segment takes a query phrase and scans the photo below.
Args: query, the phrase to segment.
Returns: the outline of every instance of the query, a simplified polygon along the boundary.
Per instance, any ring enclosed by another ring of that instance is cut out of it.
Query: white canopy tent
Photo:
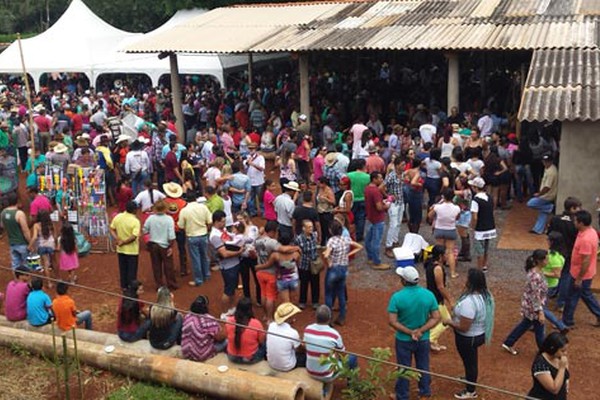
[[[156,54],[129,54],[120,50],[127,46],[180,24],[205,12],[205,10],[180,10],[172,18],[159,28],[146,34],[125,32],[110,25],[97,16],[80,0],[72,0],[71,4],[57,22],[44,32],[34,37],[21,40],[27,72],[31,75],[36,86],[40,85],[40,78],[43,73],[76,72],[85,74],[93,87],[99,75],[109,73],[145,74],[149,76],[153,85],[157,86],[159,78],[164,74],[170,74],[169,59],[159,60]],[[223,87],[225,82],[225,69],[246,67],[248,58],[242,55],[178,54],[179,72],[183,74],[213,75]],[[22,73],[18,43],[14,42],[0,54],[0,73]],[[287,54],[268,54],[255,56],[255,62],[272,60],[276,58],[287,57]]]

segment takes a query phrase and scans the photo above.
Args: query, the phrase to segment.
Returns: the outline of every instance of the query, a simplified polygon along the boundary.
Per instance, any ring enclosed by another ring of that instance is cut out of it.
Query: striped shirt
[[[304,339],[307,357],[306,367],[307,371],[312,378],[322,381],[327,381],[332,380],[334,376],[329,364],[320,365],[320,359],[321,355],[327,357],[331,352],[327,348],[339,350],[345,350],[342,338],[338,331],[329,326],[315,323],[306,327],[304,331]]]
[[[188,314],[184,318],[182,331],[181,350],[185,359],[196,361],[204,361],[212,357],[217,353],[214,345],[215,341],[215,336],[219,333],[220,329],[219,323],[209,316]]]

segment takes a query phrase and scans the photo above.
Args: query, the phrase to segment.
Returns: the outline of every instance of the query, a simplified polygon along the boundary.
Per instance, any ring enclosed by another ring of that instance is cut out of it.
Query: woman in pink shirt
[[[273,192],[274,192],[276,186],[274,182],[270,179],[266,179],[263,188],[263,193],[262,197],[264,206],[264,218],[268,221],[276,221],[277,218],[274,206],[274,201],[276,197]]]
[[[321,148],[316,156],[313,160],[313,180],[314,182],[318,182],[319,178],[323,175],[324,171],[323,171],[325,163],[325,158],[324,158],[327,152],[327,146],[326,148],[325,146]]]

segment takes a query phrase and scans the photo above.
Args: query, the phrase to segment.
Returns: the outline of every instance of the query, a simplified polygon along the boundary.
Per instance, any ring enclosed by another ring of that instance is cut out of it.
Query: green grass
[[[183,392],[164,386],[158,386],[140,382],[120,388],[119,390],[118,390],[110,394],[107,398],[109,400],[153,400],[157,399],[166,400],[189,400],[190,396]]]

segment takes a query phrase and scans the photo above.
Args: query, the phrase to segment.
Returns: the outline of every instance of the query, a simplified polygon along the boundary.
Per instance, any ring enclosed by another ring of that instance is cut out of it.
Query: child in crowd
[[[77,311],[74,300],[67,294],[68,286],[66,282],[59,282],[56,286],[57,296],[52,303],[52,309],[58,326],[61,330],[66,331],[75,328],[83,323],[86,330],[92,330],[92,315],[89,310],[81,311]]]
[[[50,278],[50,270],[52,269],[55,246],[55,239],[53,223],[47,210],[40,210],[38,214],[37,221],[33,226],[31,238],[28,249],[32,253],[37,251],[37,254],[41,257],[42,267],[47,278]],[[48,288],[50,289],[54,286],[49,279],[48,284]]]
[[[229,194],[228,188],[222,187],[219,192],[221,197],[223,200],[224,207],[224,211],[226,215],[226,227],[229,231],[234,224],[232,209],[232,200]]]
[[[74,230],[70,223],[66,222],[62,225],[61,234],[59,238],[59,245],[57,250],[60,251],[59,262],[59,267],[61,271],[67,271],[70,283],[75,283],[77,279],[75,272],[75,270],[79,268],[79,262]]]
[[[50,323],[52,319],[52,302],[49,296],[43,290],[43,279],[37,276],[32,278],[31,283],[31,292],[28,294],[26,303],[27,319],[30,325],[36,327],[43,326]]]
[[[29,276],[27,268],[23,266],[19,266],[14,272],[15,278],[9,282],[6,289],[5,304],[5,316],[8,321],[21,321],[27,319],[27,299],[30,292],[29,281]]]
[[[276,186],[275,182],[269,179],[266,179],[263,186],[263,192],[262,197],[264,208],[264,216],[267,221],[276,221],[277,218],[274,206],[274,202],[276,197],[274,193]]]
[[[144,308],[144,304],[138,300],[141,289],[141,284],[137,281],[132,281],[124,293],[125,297],[121,299],[119,306],[117,322],[117,330],[119,338],[126,342],[134,342],[145,338],[150,326],[150,322],[148,313]]]
[[[243,247],[245,244],[244,231],[245,233],[245,224],[240,221],[236,221],[233,225],[232,230],[232,234],[230,239],[224,242],[227,249],[231,251],[236,251]]]
[[[129,201],[133,199],[133,192],[130,183],[129,178],[123,177],[120,181],[116,190],[116,198],[118,205],[119,212],[125,212],[126,205]]]

